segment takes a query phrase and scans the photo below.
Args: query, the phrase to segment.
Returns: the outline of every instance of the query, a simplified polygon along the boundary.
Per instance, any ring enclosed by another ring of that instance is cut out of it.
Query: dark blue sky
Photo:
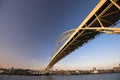
[[[15,66],[13,67],[32,68],[39,68],[44,67],[47,65],[52,54],[52,50],[54,46],[56,40],[59,35],[64,32],[70,29],[77,28],[78,26],[95,6],[99,1],[100,0],[0,0],[0,55],[2,55],[0,58],[1,58],[0,62],[0,66],[6,67],[10,67]]]

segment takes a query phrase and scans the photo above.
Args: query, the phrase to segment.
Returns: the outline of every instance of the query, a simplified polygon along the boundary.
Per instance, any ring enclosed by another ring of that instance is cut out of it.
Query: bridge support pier
[[[44,71],[44,74],[50,74],[51,71],[53,71],[53,66],[51,67],[48,66]]]

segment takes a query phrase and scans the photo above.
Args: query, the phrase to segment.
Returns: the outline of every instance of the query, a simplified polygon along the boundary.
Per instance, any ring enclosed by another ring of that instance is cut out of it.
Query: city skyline
[[[55,42],[59,35],[68,30],[71,29],[77,28],[80,24],[90,12],[97,4],[99,0],[88,1],[86,0],[82,1],[76,0],[69,0],[71,1],[65,0],[60,0],[62,1],[55,0],[51,1],[45,0],[27,0],[23,1],[19,0],[10,0],[12,1],[7,0],[5,1],[1,0],[0,7],[0,60],[0,67],[10,68],[11,67],[37,69],[42,69],[46,67],[49,62],[49,61],[52,56],[52,51],[54,47]],[[120,35],[110,34],[101,34],[93,40],[76,50],[66,57],[57,63],[54,67],[56,69],[91,69],[92,67],[101,68],[111,68],[118,65],[120,62],[120,55],[119,51],[120,43],[119,44],[120,39]],[[120,27],[120,24],[116,25],[116,26]]]

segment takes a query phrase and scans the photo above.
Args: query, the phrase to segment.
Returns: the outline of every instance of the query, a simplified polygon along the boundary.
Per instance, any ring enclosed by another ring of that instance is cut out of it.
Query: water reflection
[[[46,76],[46,79],[44,80],[52,80],[54,79],[50,76]]]

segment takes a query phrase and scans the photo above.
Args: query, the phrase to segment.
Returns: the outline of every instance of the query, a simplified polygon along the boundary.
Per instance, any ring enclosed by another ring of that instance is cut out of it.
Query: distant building
[[[7,73],[7,69],[1,68],[0,69],[0,74],[2,74]]]
[[[120,72],[120,63],[118,67],[113,67],[113,71],[116,72]]]
[[[0,69],[0,74],[4,73],[4,69]]]
[[[113,70],[111,69],[107,69],[105,70],[98,70],[100,74],[105,73],[112,73]]]
[[[99,73],[99,71],[95,68],[97,67],[93,67],[93,69],[89,72],[95,74]]]

